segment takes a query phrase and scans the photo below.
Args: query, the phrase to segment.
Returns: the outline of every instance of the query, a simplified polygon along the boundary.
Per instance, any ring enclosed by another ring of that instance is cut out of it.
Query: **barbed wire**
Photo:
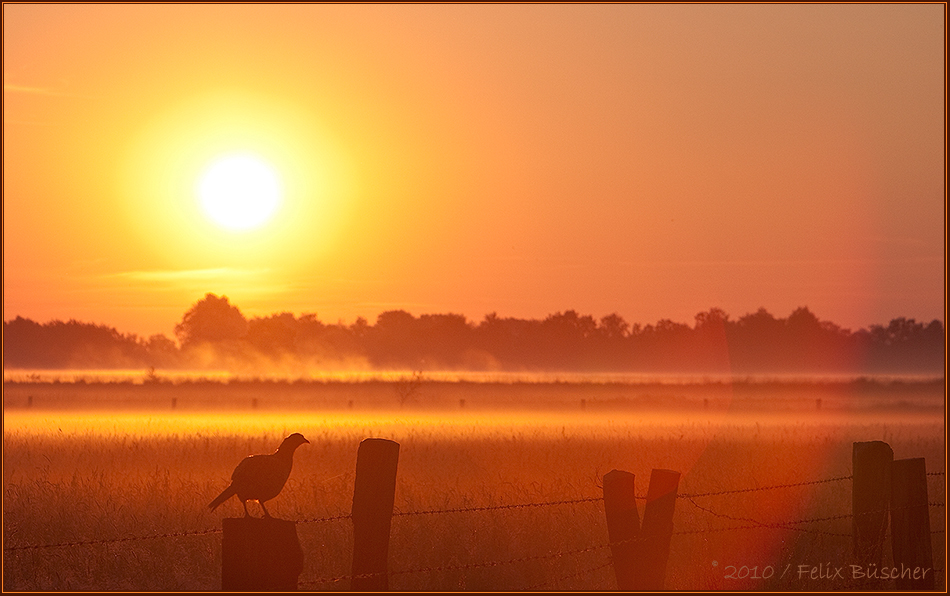
[[[21,545],[8,547],[4,547],[4,552],[67,547],[96,545],[160,539],[207,535],[220,533],[224,530],[218,528],[212,529],[188,531],[139,536],[126,537],[110,539],[87,540],[35,545]]]
[[[516,509],[586,503],[603,501],[603,497],[589,497],[583,498],[555,501],[491,506],[484,506],[444,509],[440,510],[429,510],[398,512],[394,512],[393,516],[432,515],[436,514],[457,513],[478,512],[508,510]]]
[[[352,518],[352,514],[339,514],[339,515],[315,518],[307,518],[295,521],[299,524],[312,523],[325,522],[346,520]]]
[[[853,480],[853,476],[845,476],[813,481],[804,481],[802,482],[741,489],[728,490],[713,492],[686,494],[681,494],[677,497],[689,499],[693,498],[714,496],[771,490],[813,485],[849,480]]]
[[[687,497],[688,502],[698,509],[717,517],[733,521],[748,522],[754,525],[738,526],[700,530],[688,530],[672,532],[674,535],[683,534],[712,533],[726,531],[764,528],[769,529],[784,529],[809,533],[850,538],[854,535],[813,529],[790,527],[795,524],[816,523],[852,518],[856,515],[852,513],[842,514],[817,518],[768,523],[750,518],[739,517],[720,513],[699,505]],[[887,513],[899,510],[911,509],[918,506],[907,506],[898,509],[890,508],[867,512],[863,512],[859,515],[866,515],[878,513]],[[942,528],[931,532],[931,534],[946,533]],[[943,503],[927,503],[931,506],[943,506]]]
[[[157,539],[165,539],[216,534],[222,533],[224,529],[218,528],[186,531],[149,535],[124,537],[108,539],[87,540],[31,545],[21,545],[4,547],[4,552],[10,552],[28,550],[35,550],[55,548],[109,544]],[[323,522],[350,519],[350,514],[298,520],[296,523],[306,523]]]
[[[710,530],[708,531],[723,531],[729,529],[746,529],[760,527],[784,528],[784,525],[768,525],[753,519],[735,517],[717,513],[700,506],[693,501],[694,498],[706,497],[799,487],[851,480],[854,476],[842,476],[833,478],[750,488],[700,493],[691,493],[680,494],[676,497],[685,499],[698,508],[717,516],[735,521],[747,521],[758,525]],[[33,545],[21,545],[4,547],[4,552],[85,546],[195,536],[222,533],[222,528],[209,529],[107,539],[85,540]],[[485,506],[464,507],[415,511],[398,511],[393,513],[394,517],[511,510],[602,502],[604,497],[600,496],[555,501]],[[337,514],[339,515],[300,519],[297,523],[315,523],[347,520],[352,518],[352,514]],[[946,507],[944,502],[929,502],[929,507]],[[944,476],[944,471],[926,473],[929,476]],[[635,499],[646,500],[645,496],[637,495]],[[783,522],[790,524],[800,523],[799,521]],[[827,532],[818,532],[833,535],[843,535]],[[787,528],[802,531],[809,531],[796,528]]]
[[[343,575],[339,576],[298,581],[298,586],[308,586],[320,584],[336,583],[341,581],[348,580],[370,578],[380,574],[369,573],[368,574],[350,575]]]
[[[843,514],[818,518],[769,523],[750,518],[740,517],[719,513],[696,503],[691,498],[687,498],[688,502],[697,508],[716,517],[741,522],[748,522],[754,525],[710,530],[717,531],[760,528],[781,529],[849,538],[853,535],[826,531],[792,527],[797,524],[816,523],[831,521],[853,517],[853,514]],[[703,531],[684,531],[674,533],[703,533]]]

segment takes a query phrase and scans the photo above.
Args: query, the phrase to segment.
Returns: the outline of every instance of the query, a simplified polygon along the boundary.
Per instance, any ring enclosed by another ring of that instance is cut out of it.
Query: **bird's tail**
[[[211,511],[213,511],[221,504],[232,496],[236,494],[236,490],[230,484],[226,489],[211,502],[208,506]]]

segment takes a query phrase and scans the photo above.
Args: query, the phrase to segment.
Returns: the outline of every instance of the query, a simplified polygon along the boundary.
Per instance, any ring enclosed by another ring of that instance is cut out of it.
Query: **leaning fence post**
[[[618,589],[623,590],[633,590],[635,585],[634,576],[634,560],[636,549],[635,541],[638,537],[640,524],[635,497],[635,474],[614,469],[603,477],[603,489],[605,512],[613,563]]]
[[[923,458],[894,460],[891,466],[891,505],[892,549],[895,571],[900,573],[896,580],[896,588],[902,590],[933,590],[935,585],[929,515],[925,461]]]
[[[679,472],[669,470],[653,469],[651,474],[641,530],[640,539],[637,544],[637,551],[635,569],[636,590],[664,590],[665,573],[669,557],[670,542],[673,530],[673,516],[680,477]]]
[[[299,575],[303,568],[303,555],[296,531],[295,522],[268,517],[264,518],[245,517],[223,519],[222,556],[222,591],[296,591]]]
[[[887,443],[881,441],[853,442],[852,467],[852,531],[854,556],[857,562],[863,565],[882,565],[884,544],[888,520],[888,507],[890,500],[891,467],[893,459],[893,451]]]
[[[393,512],[399,444],[391,440],[372,438],[361,441],[358,451],[352,513],[354,536],[351,591],[388,591],[388,552],[391,522]]]

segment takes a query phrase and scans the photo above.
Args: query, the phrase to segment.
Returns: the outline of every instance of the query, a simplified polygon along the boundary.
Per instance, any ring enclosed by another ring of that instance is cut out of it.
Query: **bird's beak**
[[[310,444],[310,441],[305,438],[303,440],[304,443]]]

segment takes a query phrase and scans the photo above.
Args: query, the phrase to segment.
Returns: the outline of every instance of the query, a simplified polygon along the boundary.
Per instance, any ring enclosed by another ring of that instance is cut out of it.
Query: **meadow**
[[[273,451],[284,435],[301,431],[312,443],[298,449],[290,482],[267,507],[275,517],[295,520],[305,558],[300,590],[348,590],[353,527],[349,519],[359,441],[373,436],[399,441],[400,453],[390,551],[390,590],[615,590],[602,499],[602,476],[614,468],[636,473],[638,494],[645,494],[651,469],[672,469],[682,473],[666,585],[675,590],[841,590],[894,588],[892,582],[801,576],[799,568],[851,563],[851,442],[887,440],[897,458],[926,457],[930,502],[945,502],[944,384],[940,382],[769,381],[753,382],[567,381],[560,379],[508,382],[404,377],[398,378],[294,383],[269,380],[165,382],[6,382],[4,386],[3,506],[4,590],[213,590],[221,587],[221,519],[244,513],[235,498],[211,514],[206,505],[225,485],[243,455]],[[937,586],[945,586],[945,509],[939,504],[930,508]]]

